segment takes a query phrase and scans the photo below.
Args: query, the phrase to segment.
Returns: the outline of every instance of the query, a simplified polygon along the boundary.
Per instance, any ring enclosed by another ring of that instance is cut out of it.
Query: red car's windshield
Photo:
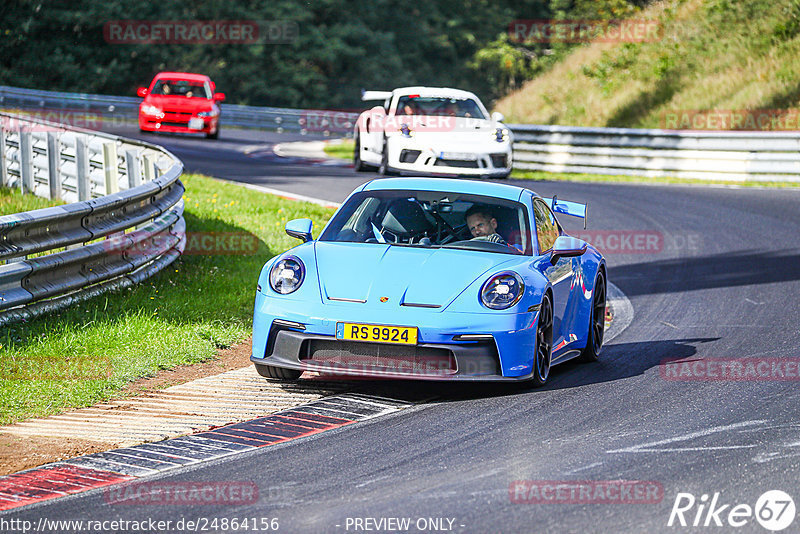
[[[185,80],[178,80],[160,79],[156,81],[150,94],[168,96],[176,96],[192,98],[201,98],[210,99],[211,95],[206,85],[200,82]]]

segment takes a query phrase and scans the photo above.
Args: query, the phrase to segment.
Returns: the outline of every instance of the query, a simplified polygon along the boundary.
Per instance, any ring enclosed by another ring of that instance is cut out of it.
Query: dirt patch
[[[82,440],[63,438],[52,438],[43,436],[19,437],[0,432],[0,476],[9,474],[53,462],[115,448],[119,444],[106,441]],[[251,352],[251,339],[218,352],[215,359],[198,364],[184,365],[171,370],[160,370],[156,376],[136,380],[124,388],[117,398],[129,398],[201,378],[252,365],[249,359]]]
[[[136,380],[124,388],[119,398],[124,398],[166,388],[172,386],[185,383],[200,378],[210,376],[252,365],[249,359],[251,352],[252,340],[249,339],[242,343],[219,351],[215,359],[201,363],[181,366],[174,369],[161,371],[155,376]]]

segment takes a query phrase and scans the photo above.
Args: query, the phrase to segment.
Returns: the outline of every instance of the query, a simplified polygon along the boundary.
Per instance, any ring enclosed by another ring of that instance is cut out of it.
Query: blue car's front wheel
[[[534,360],[534,367],[532,381],[536,387],[541,386],[545,384],[549,375],[552,352],[552,341],[553,313],[549,293],[545,293],[541,302],[537,326],[536,339],[536,348]]]

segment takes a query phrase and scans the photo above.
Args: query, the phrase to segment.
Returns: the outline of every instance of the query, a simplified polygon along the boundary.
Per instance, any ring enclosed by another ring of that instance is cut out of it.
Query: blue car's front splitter
[[[420,309],[386,310],[366,309],[357,305],[325,306],[326,317],[312,316],[283,299],[280,309],[266,298],[255,313],[252,361],[256,364],[341,375],[432,380],[517,381],[531,378],[533,364],[537,313],[451,313]],[[336,324],[344,322],[367,324],[417,327],[418,343],[409,345],[342,340],[336,338]]]

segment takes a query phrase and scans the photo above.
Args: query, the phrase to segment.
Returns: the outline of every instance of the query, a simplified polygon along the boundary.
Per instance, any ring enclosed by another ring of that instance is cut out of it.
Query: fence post
[[[60,169],[60,142],[58,133],[54,132],[47,132],[47,139],[48,173],[49,199],[62,199],[62,187]]]
[[[144,180],[147,182],[153,181],[157,176],[157,170],[153,156],[149,154],[145,154],[143,157],[144,173]]]
[[[5,124],[5,120],[0,117],[0,187],[7,187],[10,185],[7,171],[6,152],[6,146],[5,139],[6,135]]]
[[[117,158],[117,151],[115,142],[108,142],[103,144],[103,152],[105,179],[105,194],[107,195],[117,193],[119,192]]]
[[[21,188],[23,193],[34,193],[34,183],[32,163],[31,134],[23,125],[19,129],[20,168]]]
[[[76,161],[76,170],[78,201],[85,201],[91,199],[91,187],[89,165],[88,147],[82,136],[76,134],[75,139]]]
[[[131,189],[141,184],[141,175],[138,154],[137,150],[127,150],[125,153],[126,164],[128,180],[128,188]]]

